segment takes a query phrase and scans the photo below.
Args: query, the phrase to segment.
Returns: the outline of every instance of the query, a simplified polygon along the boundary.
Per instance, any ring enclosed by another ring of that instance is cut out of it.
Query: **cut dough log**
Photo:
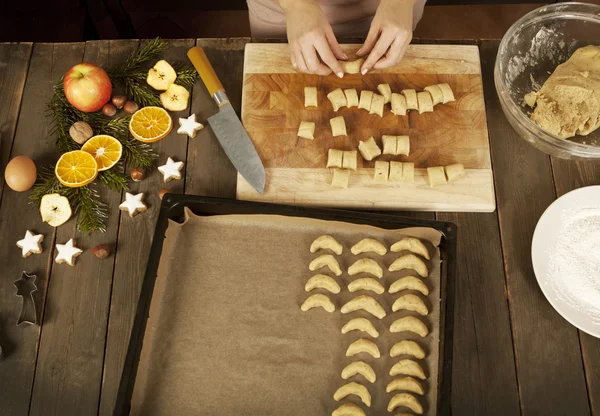
[[[407,113],[407,104],[405,96],[401,94],[397,93],[392,93],[391,98],[391,110],[393,114],[400,116],[405,116]]]
[[[375,163],[374,176],[374,180],[376,181],[387,182],[389,177],[389,162],[385,161],[376,161]]]
[[[389,403],[387,408],[388,412],[392,412],[398,407],[403,406],[408,408],[412,410],[415,414],[419,415],[423,415],[423,407],[415,397],[409,393],[400,393],[393,396]]]
[[[395,282],[390,286],[388,290],[390,294],[397,293],[404,290],[412,290],[417,291],[421,293],[425,296],[429,296],[429,290],[425,283],[418,278],[414,276],[406,276],[401,278]]]
[[[380,358],[381,356],[379,349],[375,343],[367,339],[362,338],[356,341],[351,344],[348,348],[346,352],[347,357],[353,356],[360,353],[366,353],[370,354],[374,358]]]
[[[335,258],[330,254],[324,254],[312,260],[309,266],[309,271],[315,271],[325,267],[328,267],[336,276],[340,276],[342,273],[339,264]]]
[[[329,168],[342,168],[343,162],[343,152],[342,150],[334,149],[329,149],[328,154],[328,159],[326,167]]]
[[[351,277],[360,273],[368,273],[378,278],[383,278],[383,270],[379,264],[375,260],[368,258],[363,258],[358,260],[349,267],[348,272]]]
[[[314,240],[310,247],[310,252],[313,253],[323,249],[327,249],[333,251],[336,255],[341,255],[343,251],[343,247],[336,239],[329,235],[322,235]]]
[[[365,412],[357,405],[353,403],[345,403],[340,406],[332,412],[332,416],[366,416]]]
[[[414,182],[414,163],[412,162],[403,162],[402,182]]]
[[[433,106],[434,106],[440,103],[443,103],[443,94],[441,88],[437,84],[435,85],[431,85],[424,88],[424,90],[430,93],[432,100],[432,102]]]
[[[463,164],[458,163],[456,164],[449,165],[445,167],[444,168],[444,169],[448,182],[452,182],[465,176],[466,172]]]
[[[392,307],[392,311],[396,312],[400,310],[406,310],[416,312],[421,315],[424,316],[428,315],[429,311],[423,300],[416,295],[412,294],[408,294],[401,296],[393,303]]]
[[[354,61],[339,61],[340,64],[345,74],[355,74],[360,72],[360,68],[364,62],[364,60],[365,59],[361,58]]]
[[[410,141],[409,136],[404,135],[402,136],[396,136],[396,155],[404,155],[408,156],[410,152]]]
[[[301,121],[298,132],[298,136],[305,139],[314,140],[315,122]]]
[[[357,107],[359,102],[358,95],[356,89],[345,89],[344,92],[346,98],[347,106],[348,108],[353,107]]]
[[[374,370],[370,365],[363,361],[354,361],[345,367],[342,371],[341,375],[344,380],[346,380],[358,374],[362,375],[365,379],[371,383],[374,383],[376,380],[376,375]]]
[[[380,84],[377,86],[377,90],[384,98],[384,104],[390,103],[391,99],[391,94],[392,94],[390,85],[388,84]]]
[[[406,102],[406,106],[407,110],[418,110],[418,103],[417,99],[416,90],[414,89],[406,89],[401,91],[402,95],[404,95]]]
[[[341,309],[341,313],[345,314],[361,310],[365,311],[382,320],[386,315],[385,311],[381,305],[372,297],[367,295],[360,295],[346,303]]]
[[[335,305],[326,295],[322,294],[313,294],[307,298],[301,306],[301,310],[305,312],[313,308],[317,307],[321,307],[326,311],[330,313],[335,312]]]
[[[330,101],[334,110],[334,111],[338,111],[341,107],[343,107],[347,106],[347,103],[345,95],[341,88],[337,88],[329,93],[327,97]]]
[[[445,104],[446,103],[456,101],[452,90],[450,86],[446,83],[440,83],[442,84],[437,84],[441,91],[442,91],[443,97],[443,101],[441,101]]]
[[[384,287],[376,280],[373,278],[367,277],[369,278],[360,278],[355,280],[348,284],[348,290],[353,293],[362,290],[367,291],[371,291],[377,294],[383,294],[385,291]]]
[[[315,87],[306,87],[304,88],[305,100],[305,107],[318,107],[317,94],[317,88]]]
[[[417,254],[429,260],[430,256],[429,252],[425,245],[418,238],[412,237],[407,237],[393,244],[390,249],[393,252],[409,251],[413,253]]]
[[[382,135],[382,139],[383,153],[385,155],[396,155],[397,153],[397,136],[389,135]]]
[[[357,395],[366,406],[370,407],[371,403],[371,395],[366,387],[358,383],[354,382],[350,382],[340,387],[334,394],[334,400],[339,401],[343,399],[349,395]]]
[[[428,271],[427,267],[425,263],[421,258],[414,254],[410,253],[402,256],[395,260],[389,267],[389,272],[400,271],[406,269],[410,269],[414,270],[422,277],[428,277]]]
[[[422,395],[424,394],[424,390],[422,386],[419,381],[409,376],[405,377],[393,379],[386,387],[386,392],[389,393],[400,390],[401,391],[405,391]]]
[[[390,182],[398,182],[402,181],[403,162],[393,161],[390,162],[389,178],[388,178]]]
[[[390,370],[389,375],[392,376],[403,375],[416,377],[424,381],[426,378],[425,374],[421,366],[415,361],[411,359],[402,359],[393,366]]]
[[[359,103],[358,108],[363,109],[370,111],[372,102],[372,98],[374,94],[372,91],[368,91],[364,90],[362,91],[361,91]]]
[[[357,169],[357,159],[358,159],[356,150],[352,151],[344,151],[343,154],[342,168],[346,169],[355,170]]]
[[[359,144],[358,149],[364,159],[368,161],[372,161],[375,158],[381,155],[381,150],[375,141],[375,139],[371,136],[368,140],[364,141],[360,141]]]
[[[427,170],[428,180],[431,187],[442,185],[447,183],[445,172],[443,167],[428,167]]]
[[[369,114],[375,114],[381,117],[383,117],[383,113],[384,103],[385,100],[383,96],[378,94],[373,94]]]
[[[398,319],[391,324],[390,328],[390,332],[394,333],[405,332],[412,332],[422,337],[426,337],[429,333],[427,326],[418,318],[413,316],[408,316]]]
[[[418,108],[419,114],[422,114],[428,112],[433,112],[433,105],[432,98],[430,93],[426,91],[422,91],[417,93]]]
[[[330,123],[333,137],[342,136],[347,136],[347,134],[345,122],[343,116],[339,116],[331,119],[330,118]]]
[[[311,277],[307,282],[305,286],[305,291],[309,292],[315,289],[324,289],[334,294],[340,293],[341,289],[339,285],[332,277],[322,274],[318,274]]]
[[[351,171],[346,169],[342,169],[334,168],[333,173],[331,185],[332,188],[347,188],[349,184],[350,175]]]
[[[374,252],[382,256],[387,253],[387,249],[382,243],[375,239],[371,238],[364,238],[353,246],[351,249],[352,254],[356,255],[367,252]]]
[[[353,318],[344,325],[341,331],[343,335],[354,330],[358,330],[366,333],[372,337],[375,338],[379,337],[379,333],[368,319],[364,318]]]

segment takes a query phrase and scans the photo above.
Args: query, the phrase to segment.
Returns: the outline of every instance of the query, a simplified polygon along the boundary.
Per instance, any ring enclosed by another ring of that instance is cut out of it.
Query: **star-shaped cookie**
[[[181,179],[181,171],[184,167],[184,163],[180,161],[181,162],[176,162],[171,158],[169,157],[166,164],[158,167],[158,170],[163,174],[164,178],[164,182],[166,183],[174,179],[177,180]]]
[[[126,193],[125,197],[125,201],[119,205],[120,210],[127,211],[132,218],[139,213],[147,210],[147,207],[142,200],[144,195],[145,194],[141,193],[135,195],[130,193]]]
[[[58,253],[55,260],[57,264],[66,263],[71,266],[74,266],[75,258],[79,256],[82,252],[84,251],[74,246],[74,240],[70,239],[66,244],[57,244],[56,247]]]
[[[179,123],[180,127],[177,131],[178,134],[187,134],[190,138],[194,138],[196,136],[196,132],[202,129],[204,126],[196,121],[196,114],[192,114],[187,118],[179,118]]]
[[[40,234],[33,234],[31,231],[27,230],[24,238],[16,242],[17,246],[22,249],[22,257],[25,258],[29,257],[32,254],[39,254],[42,252],[41,243],[44,239],[44,235]]]

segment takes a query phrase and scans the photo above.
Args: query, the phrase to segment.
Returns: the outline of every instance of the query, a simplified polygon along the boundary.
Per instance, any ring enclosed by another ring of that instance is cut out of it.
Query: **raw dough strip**
[[[403,166],[403,162],[393,161],[391,161],[390,164],[389,176],[388,178],[390,182],[401,182],[402,180]]]
[[[390,103],[391,99],[391,94],[392,94],[390,85],[388,84],[380,84],[377,86],[377,90],[384,98],[384,104]]]
[[[328,159],[326,167],[329,168],[342,168],[343,162],[343,152],[342,150],[334,149],[329,149],[328,154]]]
[[[345,89],[344,92],[346,99],[348,109],[349,108],[354,107],[358,107],[359,102],[358,95],[356,89]]]
[[[369,114],[375,114],[381,117],[383,117],[383,111],[385,100],[383,96],[378,94],[373,94]]]
[[[371,136],[368,140],[364,141],[360,141],[359,144],[358,149],[364,159],[368,161],[372,161],[375,158],[381,155],[381,150],[375,141],[375,139]]]
[[[317,94],[317,88],[315,87],[306,87],[304,88],[305,100],[305,108],[310,107],[318,107]]]
[[[427,170],[428,180],[431,187],[442,185],[447,183],[445,172],[443,167],[428,167]]]
[[[389,135],[382,135],[382,142],[383,150],[382,154],[387,155],[397,155],[397,136]]]
[[[331,119],[330,118],[330,123],[333,137],[342,136],[347,136],[347,132],[345,122],[343,116],[339,116]]]
[[[441,101],[445,104],[446,103],[456,101],[452,90],[450,86],[446,83],[437,84],[437,86],[441,89],[443,96],[443,101]]]
[[[393,114],[400,116],[406,116],[407,112],[407,102],[405,96],[401,94],[396,93],[392,93],[391,98],[391,110]]]
[[[389,162],[385,161],[376,161],[375,163],[374,176],[374,180],[377,181],[382,182],[386,182],[388,181],[389,173]]]
[[[338,111],[341,107],[343,107],[347,106],[347,103],[345,95],[341,88],[337,88],[329,93],[327,96],[331,103],[334,111]]]
[[[422,114],[426,112],[433,112],[433,104],[432,97],[430,93],[426,91],[422,91],[417,93],[418,108],[419,114]]]
[[[371,91],[362,90],[364,91],[361,91],[359,103],[358,108],[363,109],[370,111],[372,102],[372,100],[374,93]]]
[[[356,149],[352,151],[343,151],[343,155],[342,168],[352,170],[357,170],[357,160],[358,158]]]
[[[349,183],[350,175],[351,171],[346,169],[342,169],[334,168],[333,173],[331,185],[332,188],[340,188],[344,189],[348,187]]]
[[[409,110],[418,110],[418,103],[417,99],[416,90],[414,89],[406,89],[401,91],[402,95],[404,95],[406,102],[406,109]]]
[[[315,122],[301,121],[298,132],[298,137],[305,138],[305,139],[314,140]]]
[[[345,74],[356,74],[360,72],[360,69],[365,60],[361,58],[354,61],[339,61],[340,64]]]
[[[448,182],[452,182],[465,176],[466,172],[463,164],[458,163],[456,164],[449,165],[444,167],[444,169]]]
[[[432,100],[432,102],[433,106],[434,106],[440,103],[443,103],[443,93],[440,87],[436,84],[437,85],[431,85],[424,88],[424,90],[430,93]]]

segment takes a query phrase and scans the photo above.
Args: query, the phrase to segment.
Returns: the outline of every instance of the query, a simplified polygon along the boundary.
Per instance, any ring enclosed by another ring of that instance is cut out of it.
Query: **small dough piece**
[[[391,324],[390,328],[390,332],[394,333],[403,332],[407,331],[412,332],[422,337],[426,337],[429,333],[427,326],[418,318],[413,316],[407,316],[402,318],[398,319]]]
[[[407,102],[405,96],[401,94],[397,93],[391,93],[391,109],[392,113],[398,116],[406,116],[407,112]]]
[[[349,183],[350,175],[350,170],[334,168],[333,173],[331,185],[332,188],[340,188],[344,189],[348,187]]]
[[[340,293],[341,289],[339,285],[332,277],[322,274],[318,274],[311,277],[307,282],[305,286],[305,291],[309,292],[315,289],[324,289],[334,294]]]
[[[404,95],[406,102],[406,106],[407,110],[418,110],[418,103],[417,99],[416,90],[414,89],[406,89],[401,91],[402,95]]]
[[[330,313],[335,312],[335,306],[333,302],[326,295],[322,294],[313,294],[307,298],[301,306],[301,310],[305,312],[313,308],[317,307],[321,307],[326,311]]]
[[[368,273],[378,278],[383,278],[383,270],[381,266],[374,260],[369,258],[363,258],[358,260],[350,266],[347,273],[351,276],[361,273]]]
[[[347,357],[353,356],[360,353],[366,353],[370,354],[374,358],[380,358],[381,355],[379,349],[375,343],[367,339],[362,338],[352,343],[348,348],[346,352]]]
[[[360,72],[360,69],[365,60],[365,59],[361,58],[354,61],[339,61],[340,64],[345,74],[356,74]]]
[[[376,375],[374,370],[370,365],[363,361],[354,361],[348,365],[342,370],[341,377],[346,380],[358,374],[362,375],[365,379],[371,383],[374,383],[376,380]]]
[[[324,254],[312,260],[309,266],[309,271],[315,271],[325,267],[328,267],[336,276],[340,276],[342,273],[339,264],[335,258],[330,254]]]
[[[389,178],[388,178],[390,182],[398,182],[402,181],[403,166],[403,162],[393,161],[391,161],[390,164]]]
[[[298,137],[305,138],[305,139],[314,140],[315,123],[313,122],[301,121],[298,132]]]
[[[357,170],[357,164],[358,154],[356,150],[352,150],[354,151],[344,151],[343,154],[342,168],[347,169],[353,170]]]
[[[317,92],[317,88],[315,87],[305,87],[304,89],[305,101],[305,108],[310,107],[318,107]]]
[[[386,316],[385,310],[383,308],[373,297],[365,295],[361,295],[353,299],[348,302],[341,308],[341,312],[345,314],[361,310],[365,311],[380,319]]]
[[[358,95],[356,89],[346,89],[342,92],[344,92],[346,99],[348,109],[349,108],[354,107],[358,107],[359,100]]]
[[[431,85],[424,88],[424,90],[430,93],[432,100],[432,102],[433,106],[434,106],[440,103],[443,103],[443,93],[441,89],[438,84],[434,85]]]
[[[358,149],[364,159],[368,161],[372,161],[375,158],[381,155],[381,150],[375,141],[375,139],[371,136],[368,140],[364,141],[359,141]]]
[[[340,406],[332,412],[332,416],[366,416],[365,412],[357,405],[353,403],[345,403]]]
[[[406,294],[396,299],[392,306],[392,311],[396,312],[400,310],[406,310],[419,313],[420,315],[424,316],[428,315],[429,311],[423,300],[416,295],[412,294]]]
[[[373,278],[360,278],[355,280],[348,284],[348,289],[350,292],[354,292],[362,290],[371,291],[377,294],[383,294],[385,291],[384,287],[376,280]]]
[[[422,277],[428,277],[428,269],[425,263],[421,258],[414,254],[410,253],[402,256],[395,260],[389,267],[389,272],[400,271],[406,269],[410,269],[414,270]]]
[[[389,375],[392,376],[403,375],[416,377],[424,381],[426,378],[425,374],[421,366],[415,361],[411,359],[402,359],[393,366],[390,370]]]
[[[334,400],[339,401],[343,399],[349,395],[357,395],[366,406],[370,407],[371,403],[371,396],[367,388],[361,384],[354,382],[350,382],[340,387],[334,394]]]
[[[433,103],[432,98],[430,93],[426,91],[422,91],[417,93],[418,108],[419,114],[422,114],[428,112],[433,112]]]
[[[387,182],[389,177],[389,162],[385,161],[376,161],[375,163],[374,176],[374,180],[377,181]]]
[[[389,135],[382,135],[382,139],[383,153],[385,155],[397,155],[397,136]]]
[[[422,280],[414,276],[406,276],[402,278],[391,284],[388,290],[389,294],[394,294],[399,292],[403,290],[412,290],[417,291],[421,293],[425,296],[429,296],[429,289]]]
[[[380,84],[377,86],[377,90],[384,98],[384,104],[390,103],[391,99],[391,94],[392,94],[390,85],[388,84]]]
[[[419,381],[409,376],[405,377],[393,379],[387,386],[386,389],[387,394],[397,390],[406,391],[417,394],[422,395],[424,394],[424,390],[422,386]]]
[[[374,252],[382,256],[387,253],[387,249],[382,243],[375,239],[371,238],[364,238],[353,246],[351,249],[352,254],[356,255],[367,252]]]
[[[328,159],[326,167],[329,168],[342,168],[343,162],[343,152],[342,150],[334,149],[329,149],[328,154]]]
[[[402,182],[414,182],[414,163],[412,162],[403,162]]]
[[[379,333],[373,325],[368,319],[360,317],[362,318],[354,318],[347,322],[342,328],[341,333],[345,334],[354,330],[358,330],[366,333],[372,337],[375,338],[379,337]]]
[[[525,93],[524,100],[525,104],[530,107],[533,108],[535,107],[537,99],[537,92],[530,92],[526,94]]]
[[[342,88],[337,88],[329,93],[327,96],[331,103],[334,111],[338,111],[341,107],[343,107],[347,106],[347,102],[344,93],[341,89]]]
[[[465,176],[466,172],[463,164],[459,163],[450,165],[444,167],[444,169],[448,182],[452,182]]]
[[[330,123],[333,137],[342,136],[347,136],[347,134],[345,122],[343,116],[339,116],[331,119],[330,118]]]
[[[373,94],[369,114],[375,114],[381,116],[379,117],[383,117],[383,112],[384,102],[385,100],[383,96],[378,94]]]
[[[404,155],[408,156],[410,152],[410,141],[409,136],[403,135],[401,136],[397,136],[396,139],[396,155]]]
[[[395,243],[391,246],[390,251],[393,252],[409,251],[413,253],[417,254],[423,257],[428,260],[430,260],[430,255],[428,250],[426,246],[418,238],[412,237],[407,237]]]
[[[418,359],[425,359],[425,353],[421,346],[414,341],[410,340],[403,340],[398,342],[391,348],[390,355],[392,357],[396,357],[402,355],[411,355]]]
[[[387,408],[388,412],[392,412],[398,407],[403,406],[411,409],[414,413],[418,415],[422,415],[424,410],[422,406],[419,402],[416,397],[415,397],[409,393],[400,393],[393,396],[389,403]]]
[[[370,111],[372,102],[372,98],[374,94],[372,91],[368,91],[364,90],[362,91],[361,91],[359,103],[358,108],[363,109]]]
[[[336,255],[341,255],[343,251],[343,247],[336,239],[329,235],[322,235],[315,239],[312,243],[310,247],[310,252],[314,253],[322,249],[327,249],[333,251]]]
[[[437,86],[441,89],[443,95],[443,99],[442,103],[446,103],[455,101],[455,98],[452,90],[450,86],[446,83],[437,84]]]
[[[431,188],[440,185],[446,184],[447,182],[446,176],[443,167],[428,167],[427,170],[428,180]]]

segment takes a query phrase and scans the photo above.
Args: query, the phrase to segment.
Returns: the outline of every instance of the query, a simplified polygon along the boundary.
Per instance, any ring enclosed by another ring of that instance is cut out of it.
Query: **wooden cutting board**
[[[242,120],[266,168],[266,190],[260,195],[238,174],[237,199],[304,205],[316,205],[342,207],[442,211],[493,211],[495,207],[494,188],[478,47],[470,45],[411,45],[399,66],[365,74],[345,75],[342,80],[332,75],[324,77],[296,73],[290,65],[288,44],[246,44],[242,100]],[[410,135],[410,156],[380,156],[377,160],[411,161],[415,163],[415,183],[375,182],[373,178],[374,162],[365,162],[359,155],[358,170],[352,173],[348,189],[330,188],[332,173],[325,167],[329,148],[348,150],[357,149],[358,142],[374,136],[379,145],[383,134]],[[445,82],[450,85],[456,97],[456,102],[436,105],[434,112],[422,114],[411,110],[407,116],[395,116],[386,104],[383,119],[356,108],[343,108],[335,113],[326,95],[337,87],[376,91],[377,84],[389,83],[394,93],[407,88],[421,90],[428,85]],[[432,188],[427,183],[426,168],[462,162],[467,170],[466,177],[453,183]],[[348,132],[348,137],[332,137],[329,119],[340,115],[344,117]],[[315,139],[311,141],[296,137],[301,120],[316,122]],[[304,108],[304,86],[317,86],[319,108]],[[349,57],[360,45],[341,45]]]

